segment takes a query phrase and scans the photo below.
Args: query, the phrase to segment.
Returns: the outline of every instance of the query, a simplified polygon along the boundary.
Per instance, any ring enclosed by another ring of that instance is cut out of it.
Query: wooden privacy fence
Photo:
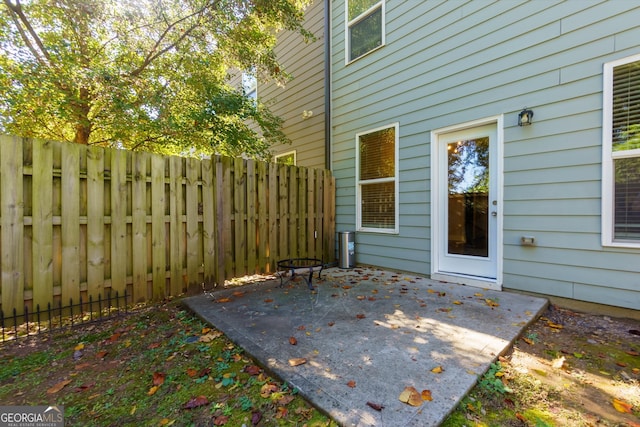
[[[15,308],[20,313],[26,305],[31,310],[69,301],[127,291],[134,302],[160,299],[181,294],[191,287],[202,288],[231,278],[249,274],[274,272],[276,260],[299,257],[321,258],[325,263],[335,261],[335,182],[330,172],[235,158],[215,157],[210,160],[161,156],[153,154],[0,136],[0,279],[1,309],[8,314]]]

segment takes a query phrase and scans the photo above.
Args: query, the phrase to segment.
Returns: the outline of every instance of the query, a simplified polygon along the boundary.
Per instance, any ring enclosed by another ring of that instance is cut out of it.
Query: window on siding
[[[606,64],[604,69],[603,172],[603,244],[619,246],[640,246],[640,54],[632,57]]]
[[[346,61],[350,62],[383,45],[385,36],[384,32],[385,22],[384,11],[385,7],[384,0],[347,0],[346,8],[347,20],[347,47],[346,51],[347,55]]]
[[[296,165],[296,150],[285,153],[280,154],[274,156],[274,160],[276,163],[288,165]]]
[[[250,72],[242,72],[242,86],[244,95],[249,98],[257,101],[257,79],[254,71]]]
[[[390,126],[362,133],[356,134],[357,154],[357,227],[359,231],[371,231],[391,233],[398,233],[398,181],[397,177],[398,161],[398,123]]]

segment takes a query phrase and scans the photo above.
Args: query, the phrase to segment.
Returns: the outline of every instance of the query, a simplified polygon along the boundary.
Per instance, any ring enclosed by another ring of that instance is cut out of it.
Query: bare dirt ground
[[[640,321],[574,312],[568,309],[550,305],[546,312],[526,330],[510,351],[499,359],[499,365],[492,369],[451,416],[445,425],[507,426],[640,426]],[[495,387],[496,379],[503,384]]]

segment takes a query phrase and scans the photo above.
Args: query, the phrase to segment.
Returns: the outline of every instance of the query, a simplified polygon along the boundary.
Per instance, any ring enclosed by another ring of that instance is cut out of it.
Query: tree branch
[[[52,66],[52,62],[49,54],[47,50],[26,16],[23,11],[19,0],[16,0],[15,5],[9,0],[4,0],[5,5],[8,7],[11,17],[26,45],[39,62],[43,65],[48,66]],[[37,46],[37,49],[32,42],[31,37]],[[25,32],[25,28],[28,33]]]

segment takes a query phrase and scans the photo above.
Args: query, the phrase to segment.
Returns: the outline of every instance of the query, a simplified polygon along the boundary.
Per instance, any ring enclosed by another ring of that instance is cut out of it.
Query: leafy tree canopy
[[[281,130],[281,119],[270,113],[267,106],[243,96],[242,91],[228,86],[230,70],[253,70],[263,78],[283,82],[287,77],[274,54],[277,31],[285,29],[298,32],[308,39],[312,37],[302,26],[305,8],[310,0],[25,0],[2,0],[0,7],[0,131],[23,136],[146,150],[163,153],[189,153],[265,156],[271,143],[289,142]]]

